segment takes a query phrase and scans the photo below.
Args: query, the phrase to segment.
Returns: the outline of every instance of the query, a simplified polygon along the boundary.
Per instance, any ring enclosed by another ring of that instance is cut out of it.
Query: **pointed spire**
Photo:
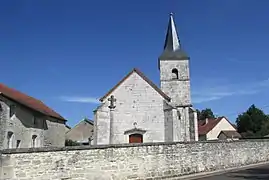
[[[170,13],[170,16],[167,30],[165,42],[164,47],[164,49],[172,51],[176,51],[176,50],[180,49],[180,45],[177,32],[173,17],[173,13]]]
[[[173,13],[170,13],[169,21],[167,29],[166,37],[165,39],[164,50],[162,54],[159,58],[159,59],[168,60],[176,60],[189,59],[188,55],[182,50],[176,27],[173,16]]]

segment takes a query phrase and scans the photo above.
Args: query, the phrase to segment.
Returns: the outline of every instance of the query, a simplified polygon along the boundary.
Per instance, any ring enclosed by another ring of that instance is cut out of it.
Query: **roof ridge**
[[[212,118],[207,122],[209,123],[203,124],[198,123],[198,130],[199,134],[206,134],[210,131],[218,124],[219,124],[219,122],[224,118],[219,117],[217,118]],[[203,122],[205,121],[204,119]]]
[[[38,112],[58,119],[64,120],[67,121],[63,117],[51,108],[45,104],[45,103],[38,99],[14,88],[9,87],[6,85],[2,83],[0,83],[0,91],[2,95],[12,100]]]
[[[127,79],[131,74],[135,72],[144,80],[154,89],[164,98],[169,101],[172,99],[168,96],[156,85],[148,78],[144,75],[144,73],[137,68],[134,68],[123,78],[112,88],[101,98],[100,99],[101,102],[111,93]]]
[[[88,124],[92,124],[95,122],[93,121],[88,118],[83,118],[83,119],[79,121],[79,122],[74,125],[72,129],[73,129],[79,125],[80,123],[85,122],[90,123]]]

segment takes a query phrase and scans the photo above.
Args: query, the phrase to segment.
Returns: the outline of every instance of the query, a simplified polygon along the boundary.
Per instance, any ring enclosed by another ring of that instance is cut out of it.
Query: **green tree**
[[[244,112],[237,117],[236,121],[238,129],[238,132],[244,137],[262,137],[268,134],[269,134],[269,118],[262,110],[258,108],[253,104],[248,108],[246,112]]]
[[[201,115],[201,111],[198,109],[196,109],[197,115],[198,120],[201,120],[199,118]]]
[[[201,111],[197,109],[197,114],[198,120],[203,120],[207,118],[215,118],[215,116],[213,112],[210,108],[208,108],[201,110]]]

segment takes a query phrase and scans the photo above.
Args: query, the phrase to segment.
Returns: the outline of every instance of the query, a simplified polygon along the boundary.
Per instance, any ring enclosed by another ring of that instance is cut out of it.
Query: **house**
[[[231,130],[226,130],[228,131],[223,130],[223,132],[222,130],[218,136],[218,139],[221,140],[240,140],[238,139],[242,137],[241,136],[237,131]]]
[[[199,140],[237,140],[242,137],[241,136],[237,131],[237,130],[233,124],[229,122],[229,120],[225,117],[219,117],[215,119],[208,119],[208,118],[204,120],[199,120],[198,125]]]
[[[67,132],[66,134],[66,138],[67,140],[71,140],[79,143],[84,145],[88,145],[91,144],[93,136],[94,122],[86,118],[85,118]]]
[[[3,84],[0,84],[0,149],[15,148],[29,148],[49,146],[59,147],[63,147],[65,142],[65,127],[66,119],[64,118],[52,109],[45,105],[43,102],[16,90],[9,87]]]
[[[162,52],[158,59],[158,66],[160,73],[160,87],[154,84],[146,75],[136,68],[132,70],[104,95],[100,100],[101,103],[94,112],[94,144],[110,144],[133,143],[156,142],[191,141],[198,141],[198,135],[197,112],[192,106],[191,97],[189,65],[189,55],[183,49],[178,37],[176,26],[174,20],[172,13],[169,18],[166,36]]]

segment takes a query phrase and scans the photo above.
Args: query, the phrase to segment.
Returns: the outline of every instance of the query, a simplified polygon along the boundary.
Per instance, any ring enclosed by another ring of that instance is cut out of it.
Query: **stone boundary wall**
[[[265,139],[256,139],[254,140],[243,140],[232,142],[200,142],[178,143],[158,143],[114,145],[110,145],[82,147],[49,148],[31,149],[24,149],[2,150],[0,156],[0,179],[25,180],[100,180],[143,179],[162,179],[181,176],[188,174],[218,170],[269,161],[269,140]]]

